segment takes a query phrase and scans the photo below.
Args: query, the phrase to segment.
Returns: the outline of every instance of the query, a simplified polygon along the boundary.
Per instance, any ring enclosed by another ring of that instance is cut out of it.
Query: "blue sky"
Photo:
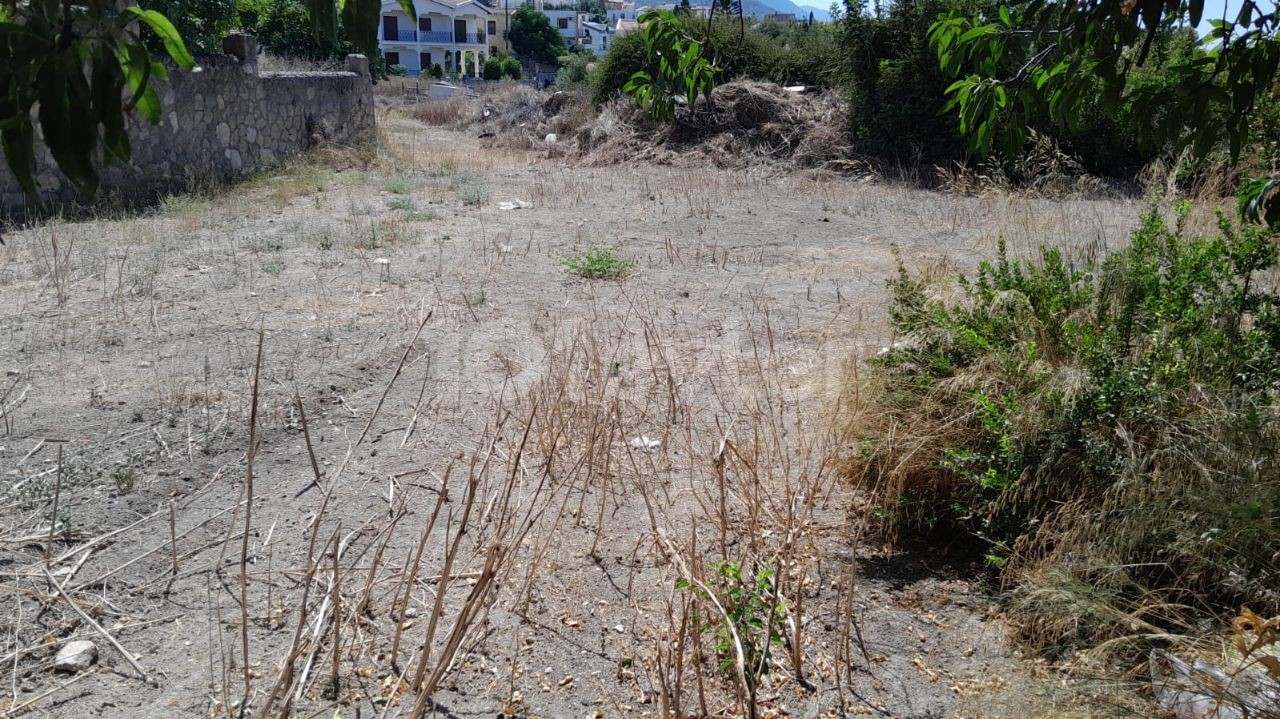
[[[1239,11],[1241,6],[1241,0],[1206,0],[1203,14],[1203,18],[1198,30],[1202,35],[1211,28],[1207,21],[1211,19],[1220,19],[1224,18],[1233,19]]]

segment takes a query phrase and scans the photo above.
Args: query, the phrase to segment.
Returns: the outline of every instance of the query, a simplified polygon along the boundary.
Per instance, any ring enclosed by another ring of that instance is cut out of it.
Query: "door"
[[[383,17],[383,39],[389,41],[395,41],[399,40],[398,25],[397,17],[388,15]]]
[[[466,24],[465,20],[455,19],[454,24],[454,43],[467,43],[466,32]]]
[[[431,54],[428,52],[422,52],[420,55],[420,70],[423,72],[429,72],[432,66]]]

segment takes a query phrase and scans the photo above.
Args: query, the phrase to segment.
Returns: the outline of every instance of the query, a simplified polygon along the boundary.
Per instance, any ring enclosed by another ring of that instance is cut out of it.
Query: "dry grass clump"
[[[545,142],[548,134],[554,134],[564,139],[595,118],[595,110],[586,94],[572,91],[558,91],[548,94],[524,84],[505,83],[479,97],[454,96],[445,100],[430,100],[419,104],[410,111],[413,117],[427,124],[476,131],[491,146],[525,149],[554,144]]]
[[[847,466],[850,476],[869,493],[886,530],[971,537],[986,545],[988,562],[1001,570],[1019,638],[1052,657],[1087,648],[1137,660],[1139,651],[1199,633],[1202,618],[1219,627],[1243,605],[1273,615],[1280,608],[1280,418],[1274,394],[1280,380],[1280,298],[1275,291],[1276,249],[1267,232],[1221,222],[1216,233],[1196,237],[1185,227],[1190,204],[1183,204],[1171,225],[1152,209],[1129,247],[1077,268],[1052,249],[1031,263],[1008,259],[1003,250],[971,279],[961,279],[959,296],[938,300],[904,270],[895,282],[891,318],[902,338],[873,361],[872,379],[861,387],[874,421]]]
[[[337,60],[320,60],[276,55],[269,52],[263,52],[258,59],[258,67],[260,72],[265,73],[331,72],[345,71],[345,62]]]
[[[978,194],[993,190],[1005,192],[1015,191],[1030,197],[1063,197],[1074,196],[1103,197],[1117,194],[1117,183],[1089,174],[1077,159],[1062,149],[1053,137],[1031,130],[1026,147],[1010,160],[992,155],[973,164],[957,162],[950,166],[936,166],[934,170],[937,182],[945,191],[961,194]]]
[[[457,94],[441,100],[427,100],[414,106],[410,113],[412,117],[428,125],[448,127],[455,127],[461,124],[465,118],[470,117],[474,100],[463,95]]]
[[[712,93],[711,102],[699,101],[693,108],[680,111],[673,123],[659,124],[637,109],[619,102],[578,135],[580,150],[594,165],[643,160],[665,165],[693,161],[731,168],[763,163],[783,164],[799,168],[836,167],[847,161],[850,151],[844,132],[847,122],[844,106],[834,95],[812,96],[788,92],[776,84],[742,80],[719,85]]]

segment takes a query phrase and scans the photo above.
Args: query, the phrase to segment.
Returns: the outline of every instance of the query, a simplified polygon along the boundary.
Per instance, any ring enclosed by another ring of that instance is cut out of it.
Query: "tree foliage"
[[[940,69],[926,38],[928,29],[940,16],[975,8],[974,3],[964,0],[905,0],[893,4],[886,13],[868,12],[865,2],[850,2],[848,11],[841,22],[841,47],[847,63],[846,72],[849,78],[850,136],[862,152],[898,160],[946,163],[963,154],[964,143],[955,119],[941,114],[945,102],[944,93],[952,78]]]
[[[250,27],[262,47],[279,56],[314,60],[327,59],[339,56],[343,49],[342,43],[326,37],[317,36],[313,31],[307,9],[301,0],[270,0],[265,6],[253,11],[257,21]],[[243,9],[241,13],[242,20],[247,19],[247,14]]]
[[[27,196],[38,199],[35,153],[35,128],[36,122],[58,168],[85,196],[92,197],[99,186],[99,159],[126,161],[132,154],[125,123],[127,113],[136,109],[147,121],[158,122],[162,109],[152,83],[167,76],[165,65],[151,55],[146,45],[148,33],[153,33],[166,54],[181,68],[195,68],[194,60],[174,25],[159,12],[134,6],[120,10],[114,0],[83,0],[75,4],[53,0],[34,0],[28,3],[0,5],[0,106],[0,138],[8,166]]]
[[[340,27],[351,45],[367,57],[374,58],[380,56],[377,37],[381,13],[381,0],[304,0],[314,35],[336,45],[338,41],[338,32]],[[412,0],[398,0],[399,7],[411,18],[419,17]]]
[[[218,54],[222,53],[222,39],[237,25],[237,8],[234,0],[139,0],[138,5],[142,8],[159,12],[170,19],[188,47],[194,55]],[[156,53],[164,48],[158,37],[153,37],[147,45]]]
[[[1176,82],[1135,87],[1130,78],[1150,60],[1159,36],[1177,24],[1199,25],[1205,13],[1204,0],[1101,0],[1085,3],[1035,0],[1011,5],[992,5],[977,13],[954,13],[940,20],[929,32],[941,66],[961,77],[948,88],[949,107],[957,112],[962,130],[972,138],[973,148],[985,152],[997,141],[1013,149],[1025,140],[1026,119],[1045,110],[1054,122],[1071,128],[1083,107],[1096,95],[1107,108],[1116,108],[1126,101],[1148,113],[1141,125],[1148,143],[1189,147],[1202,158],[1224,139],[1232,157],[1238,158],[1250,134],[1251,117],[1260,100],[1273,90],[1280,61],[1275,3],[1266,8],[1253,0],[1244,0],[1237,15],[1210,21],[1213,29],[1204,39],[1203,51],[1167,68]]]
[[[531,57],[540,62],[555,63],[559,57],[565,53],[566,45],[560,33],[553,27],[546,15],[535,10],[532,5],[521,5],[512,15],[508,35],[513,51],[520,55]]]
[[[638,106],[656,119],[666,121],[674,120],[677,98],[682,99],[691,108],[701,93],[709,102],[718,70],[710,59],[704,43],[694,38],[687,30],[681,18],[671,11],[650,10],[640,17],[645,45],[653,70],[641,70],[634,73],[622,89],[623,94],[631,97]]]
[[[643,34],[639,32],[630,32],[616,37],[589,77],[594,102],[601,103],[608,101],[627,83],[636,71],[651,69],[649,57]]]

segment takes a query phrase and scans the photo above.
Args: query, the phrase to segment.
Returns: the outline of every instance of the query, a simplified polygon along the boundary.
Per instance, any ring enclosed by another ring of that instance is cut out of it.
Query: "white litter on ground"
[[[646,436],[639,436],[630,440],[629,444],[631,447],[639,449],[652,450],[659,448],[661,443],[657,440],[652,439]]]
[[[534,207],[532,203],[517,199],[512,201],[503,202],[499,203],[499,210],[511,210],[526,209]]]

